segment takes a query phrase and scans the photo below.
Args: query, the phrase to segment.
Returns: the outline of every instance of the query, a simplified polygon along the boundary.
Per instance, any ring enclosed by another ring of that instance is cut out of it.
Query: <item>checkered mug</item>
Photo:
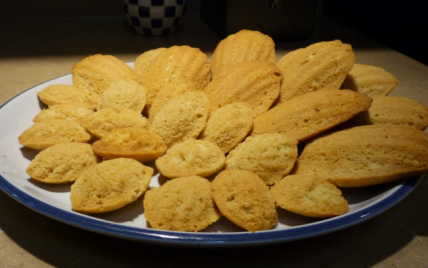
[[[159,36],[171,34],[176,30],[181,21],[186,9],[186,0],[123,0],[123,6],[125,15],[129,23],[138,34],[149,36]]]

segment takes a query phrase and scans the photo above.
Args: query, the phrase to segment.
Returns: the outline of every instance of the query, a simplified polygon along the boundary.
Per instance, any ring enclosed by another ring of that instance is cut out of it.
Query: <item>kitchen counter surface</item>
[[[423,177],[417,188],[399,203],[382,214],[357,225],[335,232],[297,241],[260,246],[225,248],[197,248],[165,246],[134,242],[110,237],[73,227],[37,213],[14,200],[4,192],[0,190],[0,267],[194,267],[428,267],[428,177]],[[198,16],[188,16],[175,34],[164,37],[146,37],[136,35],[123,18],[117,17],[98,19],[64,19],[4,20],[0,22],[0,104],[31,87],[71,72],[73,65],[88,55],[99,53],[113,55],[127,62],[131,62],[143,52],[149,49],[174,45],[188,45],[199,48],[210,56],[220,40]],[[360,35],[325,18],[318,17],[313,38],[303,41],[276,42],[277,58],[294,49],[306,46],[314,42],[339,39],[352,45],[356,53],[358,63],[370,64],[382,67],[396,76],[400,82],[390,95],[410,97],[428,105],[428,67],[416,61]]]

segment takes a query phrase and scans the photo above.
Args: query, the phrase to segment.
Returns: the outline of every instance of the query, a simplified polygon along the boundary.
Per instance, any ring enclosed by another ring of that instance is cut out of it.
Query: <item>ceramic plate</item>
[[[57,84],[72,84],[71,75],[66,75],[49,81],[34,87],[16,96],[0,107],[0,124],[1,128],[0,137],[0,188],[14,199],[34,210],[52,218],[77,227],[107,235],[132,240],[162,244],[220,246],[243,245],[254,245],[289,241],[311,237],[328,233],[360,223],[379,214],[396,204],[412,191],[420,180],[420,176],[401,181],[377,186],[343,190],[343,194],[350,204],[350,211],[345,215],[325,220],[316,220],[290,213],[284,210],[280,210],[278,225],[272,230],[253,233],[246,232],[232,224],[227,219],[223,218],[202,232],[191,233],[153,230],[147,227],[142,204],[142,197],[135,202],[119,210],[95,216],[88,216],[72,211],[69,200],[70,184],[54,185],[42,184],[30,179],[25,171],[31,160],[36,155],[37,151],[22,147],[18,141],[18,136],[26,129],[32,125],[34,116],[44,107],[37,97],[37,93],[50,85]],[[151,186],[159,186],[160,182],[156,172],[151,181]]]

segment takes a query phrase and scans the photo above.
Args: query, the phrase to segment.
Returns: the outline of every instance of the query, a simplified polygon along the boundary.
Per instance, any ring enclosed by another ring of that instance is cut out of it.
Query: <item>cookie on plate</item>
[[[299,157],[291,174],[316,176],[323,179],[327,179],[338,187],[360,187],[385,183],[425,173],[428,169],[428,134],[414,127],[395,125],[366,125],[335,132],[315,138],[307,143]]]
[[[253,232],[270,229],[278,223],[278,216],[274,200],[268,188],[263,181],[255,174],[249,171],[243,170],[224,170],[216,176],[211,185],[212,195],[217,206],[222,214],[232,222],[244,229]]]
[[[271,185],[285,176],[292,170],[298,154],[297,141],[295,138],[284,134],[276,133],[267,133],[260,135],[252,136],[247,138],[241,143],[237,145],[234,149],[230,151],[225,161],[225,169],[230,170],[235,169],[251,171],[256,174],[264,181],[266,185]]]
[[[210,188],[211,184],[207,179],[197,176],[188,176],[165,182],[162,186],[153,188],[147,191],[144,198],[144,214],[151,227],[155,229],[181,231],[185,231],[196,232],[204,229],[213,223],[220,219],[221,215],[215,205],[212,196]]]
[[[123,158],[121,157],[131,158],[143,163],[152,161],[164,154],[167,148],[165,143],[159,135],[151,131],[139,128],[132,127],[130,128],[122,128],[114,129],[109,133],[99,140],[94,142],[92,146],[96,154],[106,159]]]
[[[247,61],[261,61],[275,63],[276,59],[275,48],[275,43],[271,37],[258,31],[248,30],[244,29],[234,34],[231,34],[221,41],[217,45],[210,60],[211,67],[213,78],[221,72],[229,65],[236,63]]]
[[[283,77],[281,72],[274,63],[255,61],[244,61],[246,62],[237,63],[227,66],[222,75],[216,76],[203,90],[209,98],[211,107],[211,112],[221,107],[234,102],[246,102],[253,110],[253,116],[255,117],[268,110],[277,98],[280,90],[280,85]]]
[[[405,97],[387,96],[375,96],[371,106],[367,111],[354,117],[349,123],[353,125],[365,125],[370,124],[381,125],[397,125],[412,126],[417,128],[423,130],[428,126],[428,107],[417,101]]]
[[[104,108],[112,107],[127,108],[136,112],[142,113],[146,103],[146,89],[134,80],[117,80],[109,85],[105,91],[100,94],[97,106],[97,110],[100,110]]]
[[[275,132],[276,133],[283,133],[295,137],[300,143],[324,132],[364,111],[368,110],[372,102],[371,98],[363,94],[351,90],[325,89],[304,94],[284,102],[255,118],[252,131],[252,135]]]
[[[82,88],[94,93],[100,94],[108,88],[110,84],[118,80],[136,80],[136,76],[133,69],[121,60],[111,55],[106,55],[96,54],[85,58],[73,66],[72,71],[72,79],[74,87]]]
[[[80,124],[74,121],[57,119],[49,119],[34,124],[24,131],[19,137],[19,142],[24,146],[34,149],[39,150],[43,150],[47,148],[52,145],[64,142],[79,142],[84,143],[90,140],[91,136]]]
[[[195,175],[203,177],[206,177],[213,174],[221,169],[224,165],[225,157],[223,153],[218,146],[210,142],[201,140],[189,139],[170,147],[165,154],[157,159],[155,163],[160,173],[166,177],[171,178],[176,178]]]
[[[284,78],[282,82],[280,95],[277,103],[281,103],[295,97],[303,94],[321,89],[330,88],[340,88],[348,73],[354,65],[356,58],[352,48],[350,44],[344,44],[339,40],[328,41],[316,43],[304,48],[293,51],[283,56],[277,63],[278,68],[284,73]]]
[[[75,181],[80,175],[86,167],[100,163],[100,158],[93,152],[91,145],[86,143],[65,142],[50,146],[50,147],[38,153],[27,168],[26,173],[33,179],[45,183],[55,184],[71,182]]]
[[[56,104],[48,107],[48,109],[44,109],[36,115],[33,119],[35,123],[50,119],[61,119],[74,121],[78,121],[82,118],[94,112],[94,110],[79,105],[73,104]]]
[[[200,91],[208,84],[211,79],[211,72],[210,65],[208,61],[207,55],[198,48],[194,48],[189,46],[184,45],[182,46],[172,46],[161,52],[143,71],[138,77],[138,82],[143,85],[144,85],[147,90],[147,109],[150,109],[153,101],[160,90],[170,82],[174,80],[180,80],[187,79],[192,81]]]
[[[47,87],[41,91],[37,93],[40,100],[45,104],[49,106],[59,104],[70,104],[79,105],[90,109],[95,110],[97,105],[98,99],[98,95],[91,92],[85,89],[81,88],[77,88],[70,85],[56,84]]]
[[[205,128],[198,139],[210,141],[217,144],[224,153],[228,152],[232,149],[239,143],[244,140],[252,128],[253,122],[252,110],[246,103],[240,102],[236,102],[224,106],[216,110],[210,115]]]
[[[206,95],[201,91],[198,90],[185,93],[174,97],[158,111],[151,121],[151,130],[161,136],[169,148],[178,143],[190,138],[194,139],[198,137],[206,125],[209,113],[209,101]]]
[[[134,159],[124,158],[119,158],[108,160],[89,167],[84,170],[80,176],[71,187],[70,197],[72,209],[79,212],[86,213],[103,213],[119,209],[133,202],[145,192],[148,187],[153,174],[153,169],[142,164]]]
[[[377,66],[356,63],[353,67],[348,74],[346,78],[340,88],[346,89],[350,89],[367,95],[371,97],[378,96],[386,96],[395,88],[398,83],[398,79],[390,73],[382,68]]]
[[[341,191],[334,185],[327,180],[305,175],[288,175],[276,183],[270,190],[277,206],[289,211],[305,216],[317,218],[326,218],[341,215],[349,211],[348,201],[343,197]]]
[[[143,129],[149,129],[149,121],[139,113],[134,111],[127,108],[109,107],[110,108],[105,108],[95,112],[83,118],[79,121],[82,126],[90,133],[98,138],[102,138],[116,128],[135,127]]]
[[[134,66],[134,73],[135,71],[137,77],[139,77],[143,72],[146,67],[162,52],[168,48],[162,47],[158,47],[160,48],[153,49],[146,51],[141,54],[135,59]]]
[[[154,99],[150,109],[147,109],[148,117],[151,121],[155,114],[157,114],[161,108],[167,104],[173,97],[189,92],[198,90],[195,84],[191,81],[187,79],[180,79],[171,81],[164,86],[158,93]]]

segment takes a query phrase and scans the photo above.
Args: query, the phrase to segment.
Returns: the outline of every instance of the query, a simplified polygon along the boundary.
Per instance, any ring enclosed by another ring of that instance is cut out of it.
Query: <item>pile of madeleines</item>
[[[19,142],[24,146],[38,151],[25,172],[35,181],[53,184],[70,183],[70,205],[74,211],[87,214],[102,213],[120,209],[142,197],[145,217],[150,228],[194,232],[203,230],[224,216],[242,229],[252,232],[273,229],[278,223],[278,210],[283,209],[308,217],[329,218],[347,213],[350,207],[339,188],[364,187],[386,183],[422,174],[428,170],[428,134],[423,131],[428,125],[428,108],[415,100],[388,95],[398,83],[397,78],[381,67],[356,63],[356,57],[351,45],[336,40],[317,43],[289,52],[277,61],[274,40],[259,31],[242,30],[227,37],[218,43],[210,59],[200,49],[184,45],[158,48],[144,52],[136,58],[133,67],[111,55],[90,55],[79,62],[72,68],[72,85],[54,84],[37,93],[39,100],[47,106],[34,117],[34,123],[19,136]],[[160,182],[158,187],[149,186],[155,174]]]

